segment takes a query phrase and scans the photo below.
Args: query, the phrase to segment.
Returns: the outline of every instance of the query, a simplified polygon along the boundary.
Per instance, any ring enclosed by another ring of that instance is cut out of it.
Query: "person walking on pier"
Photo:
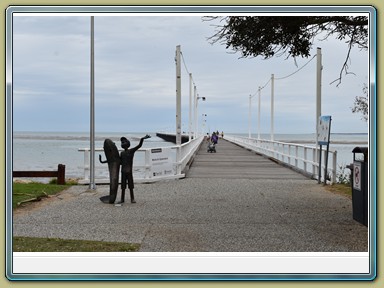
[[[216,145],[218,142],[218,137],[216,133],[214,131],[211,138],[211,141]]]

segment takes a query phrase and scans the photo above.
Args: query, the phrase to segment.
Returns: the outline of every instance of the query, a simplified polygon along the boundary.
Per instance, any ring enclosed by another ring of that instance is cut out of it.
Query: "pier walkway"
[[[207,147],[208,143],[205,140],[197,154],[191,167],[186,176],[189,178],[214,178],[237,179],[272,179],[289,180],[306,179],[304,176],[292,170],[282,166],[263,156],[258,155],[254,152],[245,149],[224,139],[219,139],[219,142],[216,146],[216,153],[207,152]]]
[[[88,190],[86,186],[73,186],[59,195],[43,201],[37,209],[19,210],[14,212],[13,225],[13,235],[24,236],[139,243],[141,252],[315,252],[368,252],[368,239],[367,228],[352,219],[352,201],[347,197],[331,193],[322,185],[272,161],[226,141],[219,140],[216,153],[206,153],[206,143],[203,143],[185,179],[163,181],[150,184],[135,184],[136,204],[127,203],[120,207],[102,203],[98,197],[109,194],[109,186],[98,185],[96,190]]]

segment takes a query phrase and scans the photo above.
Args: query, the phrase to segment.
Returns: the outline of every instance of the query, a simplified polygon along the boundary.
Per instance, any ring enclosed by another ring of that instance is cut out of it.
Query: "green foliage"
[[[74,178],[68,178],[68,180],[67,178],[65,182],[66,184],[67,185],[77,185],[78,183],[78,179]],[[52,178],[49,182],[49,184],[57,184],[57,178]]]
[[[266,59],[277,55],[281,55],[287,52],[289,57],[308,57],[315,37],[319,35],[322,39],[326,39],[333,34],[338,40],[350,39],[345,42],[352,45],[357,45],[361,48],[367,49],[368,33],[368,18],[364,16],[350,17],[352,16],[242,16],[229,16],[227,17],[206,17],[202,19],[209,20],[220,19],[223,25],[217,25],[216,33],[210,38],[211,42],[225,44],[227,49],[230,48],[241,53],[243,57],[254,57],[261,56]]]
[[[329,191],[333,193],[334,193],[345,196],[349,198],[353,197],[352,196],[352,190],[350,185],[344,184],[334,184],[332,185],[326,185],[325,188]]]
[[[33,182],[31,183],[13,183],[12,196],[12,204],[13,208],[15,208],[24,202],[29,200],[34,201],[38,201],[44,197],[48,197],[48,195],[53,195],[66,189],[70,186],[68,185],[64,185],[48,184]]]
[[[287,58],[292,57],[309,57],[315,39],[324,40],[332,36],[348,45],[348,49],[345,61],[341,69],[339,78],[332,82],[339,80],[340,85],[343,70],[348,75],[348,66],[351,48],[356,46],[360,49],[368,50],[368,17],[364,16],[335,16],[330,16],[238,16],[216,17],[203,17],[203,20],[210,21],[214,21],[219,20],[219,24],[213,25],[216,29],[214,34],[207,39],[212,43],[219,43],[225,45],[226,49],[230,49],[235,52],[240,52],[242,57],[255,57],[260,56],[266,59],[276,56],[287,55]]]
[[[336,179],[336,183],[348,185],[352,184],[351,183],[351,173],[349,168],[348,167],[347,169],[345,164],[341,165],[339,165],[339,171],[337,172]]]
[[[139,244],[112,242],[93,241],[83,240],[73,240],[53,238],[45,238],[23,237],[13,237],[13,252],[134,252],[139,250],[140,246]]]
[[[364,84],[363,91],[363,96],[356,96],[355,98],[354,105],[351,109],[353,113],[360,113],[362,114],[361,119],[366,122],[368,121],[368,88],[366,84]]]

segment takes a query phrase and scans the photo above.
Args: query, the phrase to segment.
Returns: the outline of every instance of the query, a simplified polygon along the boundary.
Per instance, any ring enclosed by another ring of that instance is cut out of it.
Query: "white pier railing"
[[[301,173],[314,179],[318,179],[319,163],[315,160],[319,158],[315,155],[320,151],[313,146],[310,146],[262,139],[258,139],[238,136],[226,135],[225,139],[234,143],[238,144],[238,145],[266,156],[283,163]],[[337,151],[329,151],[328,158],[327,176],[328,176],[327,183],[331,184],[336,183]],[[323,149],[322,159],[322,177],[321,181],[324,182],[325,156],[327,150]]]
[[[177,179],[185,177],[185,171],[188,164],[199,148],[203,140],[203,135],[179,146],[177,145],[165,147],[160,147],[142,148],[137,151],[134,158],[133,169],[133,175],[136,183],[157,182],[155,181]],[[109,173],[107,164],[103,164],[98,161],[98,157],[96,154],[95,173],[95,182],[98,184],[104,184],[109,183]],[[84,164],[83,168],[84,172],[84,178],[79,181],[80,184],[85,184],[89,183],[90,171],[90,148],[79,148],[78,151],[84,153]],[[102,156],[103,160],[105,160],[103,148],[96,148],[94,152]]]

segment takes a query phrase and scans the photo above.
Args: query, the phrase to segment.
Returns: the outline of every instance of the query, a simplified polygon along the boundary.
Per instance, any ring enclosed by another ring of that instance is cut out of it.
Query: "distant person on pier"
[[[221,135],[221,137],[224,138],[224,132],[222,130]]]
[[[218,142],[218,135],[217,137],[218,133],[217,135],[214,131],[211,137],[212,144],[213,143],[216,145]]]

